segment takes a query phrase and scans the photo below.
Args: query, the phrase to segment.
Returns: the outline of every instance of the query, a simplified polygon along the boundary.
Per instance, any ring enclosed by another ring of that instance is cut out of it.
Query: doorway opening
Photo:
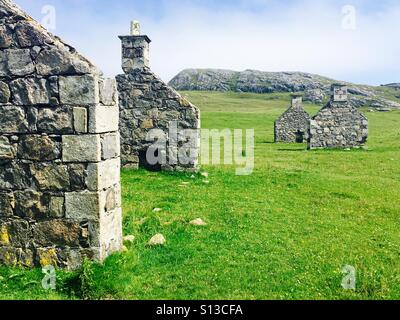
[[[305,133],[301,131],[297,131],[296,134],[296,143],[304,143],[304,139]]]
[[[146,148],[139,151],[139,167],[142,168],[143,168],[149,171],[156,172],[160,172],[162,169],[161,164],[159,163],[153,165],[148,163],[147,158],[147,148]],[[156,150],[155,155],[155,157],[158,157],[158,154],[159,150]]]

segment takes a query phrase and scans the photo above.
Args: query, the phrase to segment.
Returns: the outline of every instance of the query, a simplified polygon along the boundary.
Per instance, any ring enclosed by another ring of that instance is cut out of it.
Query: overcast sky
[[[315,73],[346,81],[377,85],[393,82],[400,82],[400,0],[394,0],[259,0],[14,0],[26,11],[41,23],[46,16],[41,11],[46,4],[56,8],[56,29],[51,31],[62,38],[100,67],[108,77],[121,73],[120,42],[117,36],[129,34],[130,20],[139,20],[142,25],[142,32],[151,38],[151,68],[167,81],[184,68],[220,68],[237,70],[254,69],[268,71],[301,71]]]

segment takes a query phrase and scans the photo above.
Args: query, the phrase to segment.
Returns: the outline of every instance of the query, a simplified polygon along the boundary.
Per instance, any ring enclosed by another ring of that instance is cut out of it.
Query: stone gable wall
[[[121,154],[122,163],[124,167],[138,168],[139,166],[154,170],[197,171],[200,143],[200,111],[177,92],[166,84],[148,68],[149,60],[149,47],[150,39],[146,36],[121,36],[122,44],[122,67],[125,73],[116,77],[118,86],[120,110]],[[146,155],[148,148],[154,144],[154,139],[149,139],[149,132],[157,132],[153,130],[159,131],[156,135],[160,141],[164,141],[167,149],[163,150],[165,159],[164,163],[154,165],[147,162]],[[175,139],[170,132],[190,129],[183,133],[178,131]],[[172,128],[175,124],[177,128]]]
[[[309,149],[330,148],[350,148],[361,147],[367,142],[368,136],[368,119],[353,106],[346,102],[335,102],[331,101],[311,120],[310,127]]]
[[[200,111],[163,82],[147,68],[142,69],[136,69],[133,73],[117,76],[118,89],[120,98],[120,123],[122,158],[122,162],[125,166],[132,167],[138,167],[140,163],[146,167],[145,155],[149,146],[153,144],[153,141],[149,141],[146,137],[149,131],[153,129],[160,129],[165,133],[165,137],[168,141],[169,129],[170,123],[176,120],[178,128],[185,129],[200,129]],[[167,164],[161,166],[159,169],[166,170],[188,170],[196,168],[199,144],[194,144],[192,153],[195,155],[191,157],[190,163],[186,164],[179,163],[175,165],[171,165],[167,155]],[[177,145],[181,146],[183,142]]]
[[[122,245],[122,221],[120,188],[119,111],[115,80],[102,79],[98,70],[71,47],[49,33],[8,0],[0,0],[0,264],[29,267],[51,265],[73,269],[80,265],[84,257],[100,261],[112,252],[120,249]]]
[[[275,143],[305,143],[308,141],[310,116],[303,108],[300,103],[300,105],[292,105],[275,123]]]

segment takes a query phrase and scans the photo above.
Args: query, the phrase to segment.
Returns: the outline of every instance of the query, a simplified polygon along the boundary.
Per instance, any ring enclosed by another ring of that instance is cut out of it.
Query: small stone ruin
[[[0,0],[0,264],[31,267],[52,265],[64,268],[74,269],[81,265],[83,258],[101,261],[111,253],[122,248],[122,218],[121,207],[119,135],[118,131],[119,111],[115,80],[101,78],[100,71],[72,48],[48,32],[9,0]]]
[[[131,35],[118,37],[122,40],[122,68],[124,73],[116,77],[119,93],[120,115],[121,151],[122,166],[133,168],[143,167],[152,170],[178,170],[193,171],[197,169],[200,141],[199,135],[200,123],[200,111],[193,105],[155,75],[149,68],[149,45],[151,41],[146,35],[140,35],[140,27],[137,22],[133,22],[131,28]],[[149,147],[154,146],[155,140],[166,147],[155,148],[153,156],[161,161],[149,161],[148,157]]]
[[[347,86],[335,83],[332,87],[332,93],[330,101],[325,107],[321,109],[319,113],[311,119],[310,126],[310,133],[308,145],[308,149],[333,148],[354,148],[363,146],[367,142],[368,136],[368,120],[365,116],[349,103],[348,99]]]
[[[309,114],[304,110],[302,103],[302,95],[293,94],[292,97],[291,105],[286,112],[281,115],[275,122],[275,143],[305,143],[308,141],[308,137],[310,118]]]

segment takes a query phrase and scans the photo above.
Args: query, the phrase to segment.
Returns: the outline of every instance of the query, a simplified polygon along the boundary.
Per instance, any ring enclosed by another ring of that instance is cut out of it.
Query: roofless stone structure
[[[149,68],[149,45],[151,41],[146,35],[140,35],[140,25],[136,21],[131,24],[131,35],[125,36],[120,36],[122,43],[122,68],[125,74],[121,74],[116,77],[118,85],[120,109],[121,155],[123,166],[136,168],[143,167],[153,170],[184,170],[189,171],[196,170],[198,160],[200,141],[199,135],[200,123],[200,113],[198,109],[155,75]],[[148,160],[149,147],[154,146],[155,140],[166,146],[165,148],[160,147],[154,152],[154,156],[162,161],[155,162]]]
[[[303,109],[302,100],[302,95],[294,94],[292,96],[291,105],[288,110],[277,119],[275,123],[275,142],[277,143],[281,142],[286,143],[306,143],[308,139],[309,126],[310,118],[309,114]]]
[[[310,129],[309,149],[328,148],[351,148],[363,146],[367,142],[368,136],[368,119],[360,112],[348,102],[347,85],[335,84],[332,87],[332,93],[330,102],[311,120]]]
[[[58,38],[50,34],[9,0],[0,0],[0,264],[19,266],[51,265],[73,269],[80,265],[84,257],[99,261],[122,247],[122,223],[120,185],[120,163],[118,126],[119,114],[115,80],[102,79],[98,70],[87,60]]]

